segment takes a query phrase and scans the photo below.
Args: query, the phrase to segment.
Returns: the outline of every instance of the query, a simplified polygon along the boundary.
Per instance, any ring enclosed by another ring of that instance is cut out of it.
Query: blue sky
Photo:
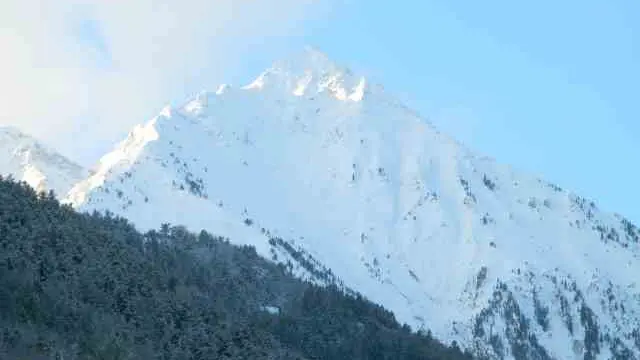
[[[636,98],[640,93],[640,2],[633,0],[579,0],[523,2],[503,1],[414,1],[394,2],[355,0],[276,0],[264,1],[228,0],[141,0],[134,2],[110,0],[65,0],[49,3],[28,0],[0,5],[0,44],[5,51],[0,65],[0,123],[15,124],[55,145],[63,152],[86,164],[94,161],[127,133],[128,128],[155,115],[165,103],[177,103],[199,90],[214,90],[221,81],[239,85],[247,83],[273,61],[310,44],[327,53],[332,59],[372,78],[445,131],[478,152],[537,175],[593,199],[606,210],[619,212],[640,224],[640,193],[635,186],[640,173],[636,158],[640,151],[640,112]]]

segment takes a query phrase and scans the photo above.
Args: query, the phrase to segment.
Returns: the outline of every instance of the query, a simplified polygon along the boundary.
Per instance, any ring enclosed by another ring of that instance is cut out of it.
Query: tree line
[[[427,332],[414,333],[408,326],[399,324],[392,313],[358,295],[346,295],[335,287],[320,287],[294,278],[285,267],[263,259],[250,246],[236,247],[226,239],[204,232],[192,233],[180,226],[162,225],[159,229],[141,234],[125,219],[101,213],[84,214],[58,202],[53,193],[37,193],[25,183],[0,178],[0,359],[123,359],[452,359],[472,359],[456,346],[447,346],[437,341]]]

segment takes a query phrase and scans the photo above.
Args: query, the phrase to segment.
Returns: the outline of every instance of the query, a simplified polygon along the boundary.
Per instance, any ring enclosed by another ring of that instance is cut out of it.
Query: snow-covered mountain
[[[7,176],[11,175],[17,180],[24,181],[38,191],[45,191],[52,190],[60,196],[66,195],[73,185],[86,178],[89,174],[84,168],[61,155],[54,150],[42,144],[32,137],[25,134],[13,127],[0,127],[0,175]]]
[[[400,320],[417,328],[425,326],[437,337],[493,359],[640,359],[640,230],[621,216],[600,211],[594,203],[537,178],[476,155],[437,130],[424,119],[360,76],[336,65],[319,52],[308,49],[288,60],[276,63],[246,87],[221,86],[215,93],[203,92],[183,106],[164,109],[156,118],[136,127],[122,143],[101,159],[96,173],[70,190],[68,201],[81,210],[106,210],[127,217],[143,230],[157,227],[164,222],[185,225],[193,230],[205,229],[229,237],[232,242],[252,244],[263,255],[285,263],[301,276],[320,282],[333,282],[359,292],[393,311]]]

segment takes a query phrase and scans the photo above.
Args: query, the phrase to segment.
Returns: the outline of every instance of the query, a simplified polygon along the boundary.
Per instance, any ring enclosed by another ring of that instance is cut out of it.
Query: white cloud
[[[43,139],[63,152],[83,162],[92,161],[121,137],[134,124],[149,118],[166,102],[179,100],[189,92],[214,88],[224,77],[225,72],[237,66],[243,55],[251,56],[256,44],[303,35],[307,20],[322,19],[328,12],[330,0],[166,0],[162,1],[142,0],[10,0],[0,4],[0,124],[10,124]]]

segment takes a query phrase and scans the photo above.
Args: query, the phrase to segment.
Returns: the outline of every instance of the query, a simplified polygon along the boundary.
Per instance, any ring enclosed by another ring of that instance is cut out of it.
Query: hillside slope
[[[33,138],[12,127],[0,127],[0,175],[6,176],[11,175],[18,180],[24,181],[38,191],[45,191],[52,190],[60,196],[65,196],[74,184],[84,179],[90,174],[80,166],[37,141]]]
[[[600,211],[594,203],[537,178],[521,173],[469,151],[384,92],[383,88],[336,65],[316,50],[307,50],[289,60],[278,62],[246,87],[221,86],[215,93],[203,93],[179,108],[165,108],[159,116],[135,128],[115,150],[102,158],[95,174],[73,188],[67,201],[82,210],[108,210],[126,217],[142,230],[154,229],[162,222],[184,225],[193,230],[208,229],[253,246],[261,254],[285,263],[299,276],[322,283],[333,283],[359,292],[393,311],[399,320],[418,328],[427,323],[437,338],[447,342],[454,340],[479,355],[503,359],[640,359],[640,244],[640,230],[621,216]]]
[[[470,360],[457,349],[444,346],[426,334],[413,334],[397,323],[391,313],[359,296],[349,298],[336,288],[322,288],[294,279],[284,268],[259,257],[252,248],[231,246],[227,240],[202,232],[197,235],[186,232],[182,227],[165,227],[141,235],[125,220],[108,216],[77,214],[69,207],[61,207],[55,198],[44,195],[37,196],[32,187],[0,179],[0,328],[0,358],[5,360],[22,359],[107,359],[111,360],[142,359],[399,359]]]

